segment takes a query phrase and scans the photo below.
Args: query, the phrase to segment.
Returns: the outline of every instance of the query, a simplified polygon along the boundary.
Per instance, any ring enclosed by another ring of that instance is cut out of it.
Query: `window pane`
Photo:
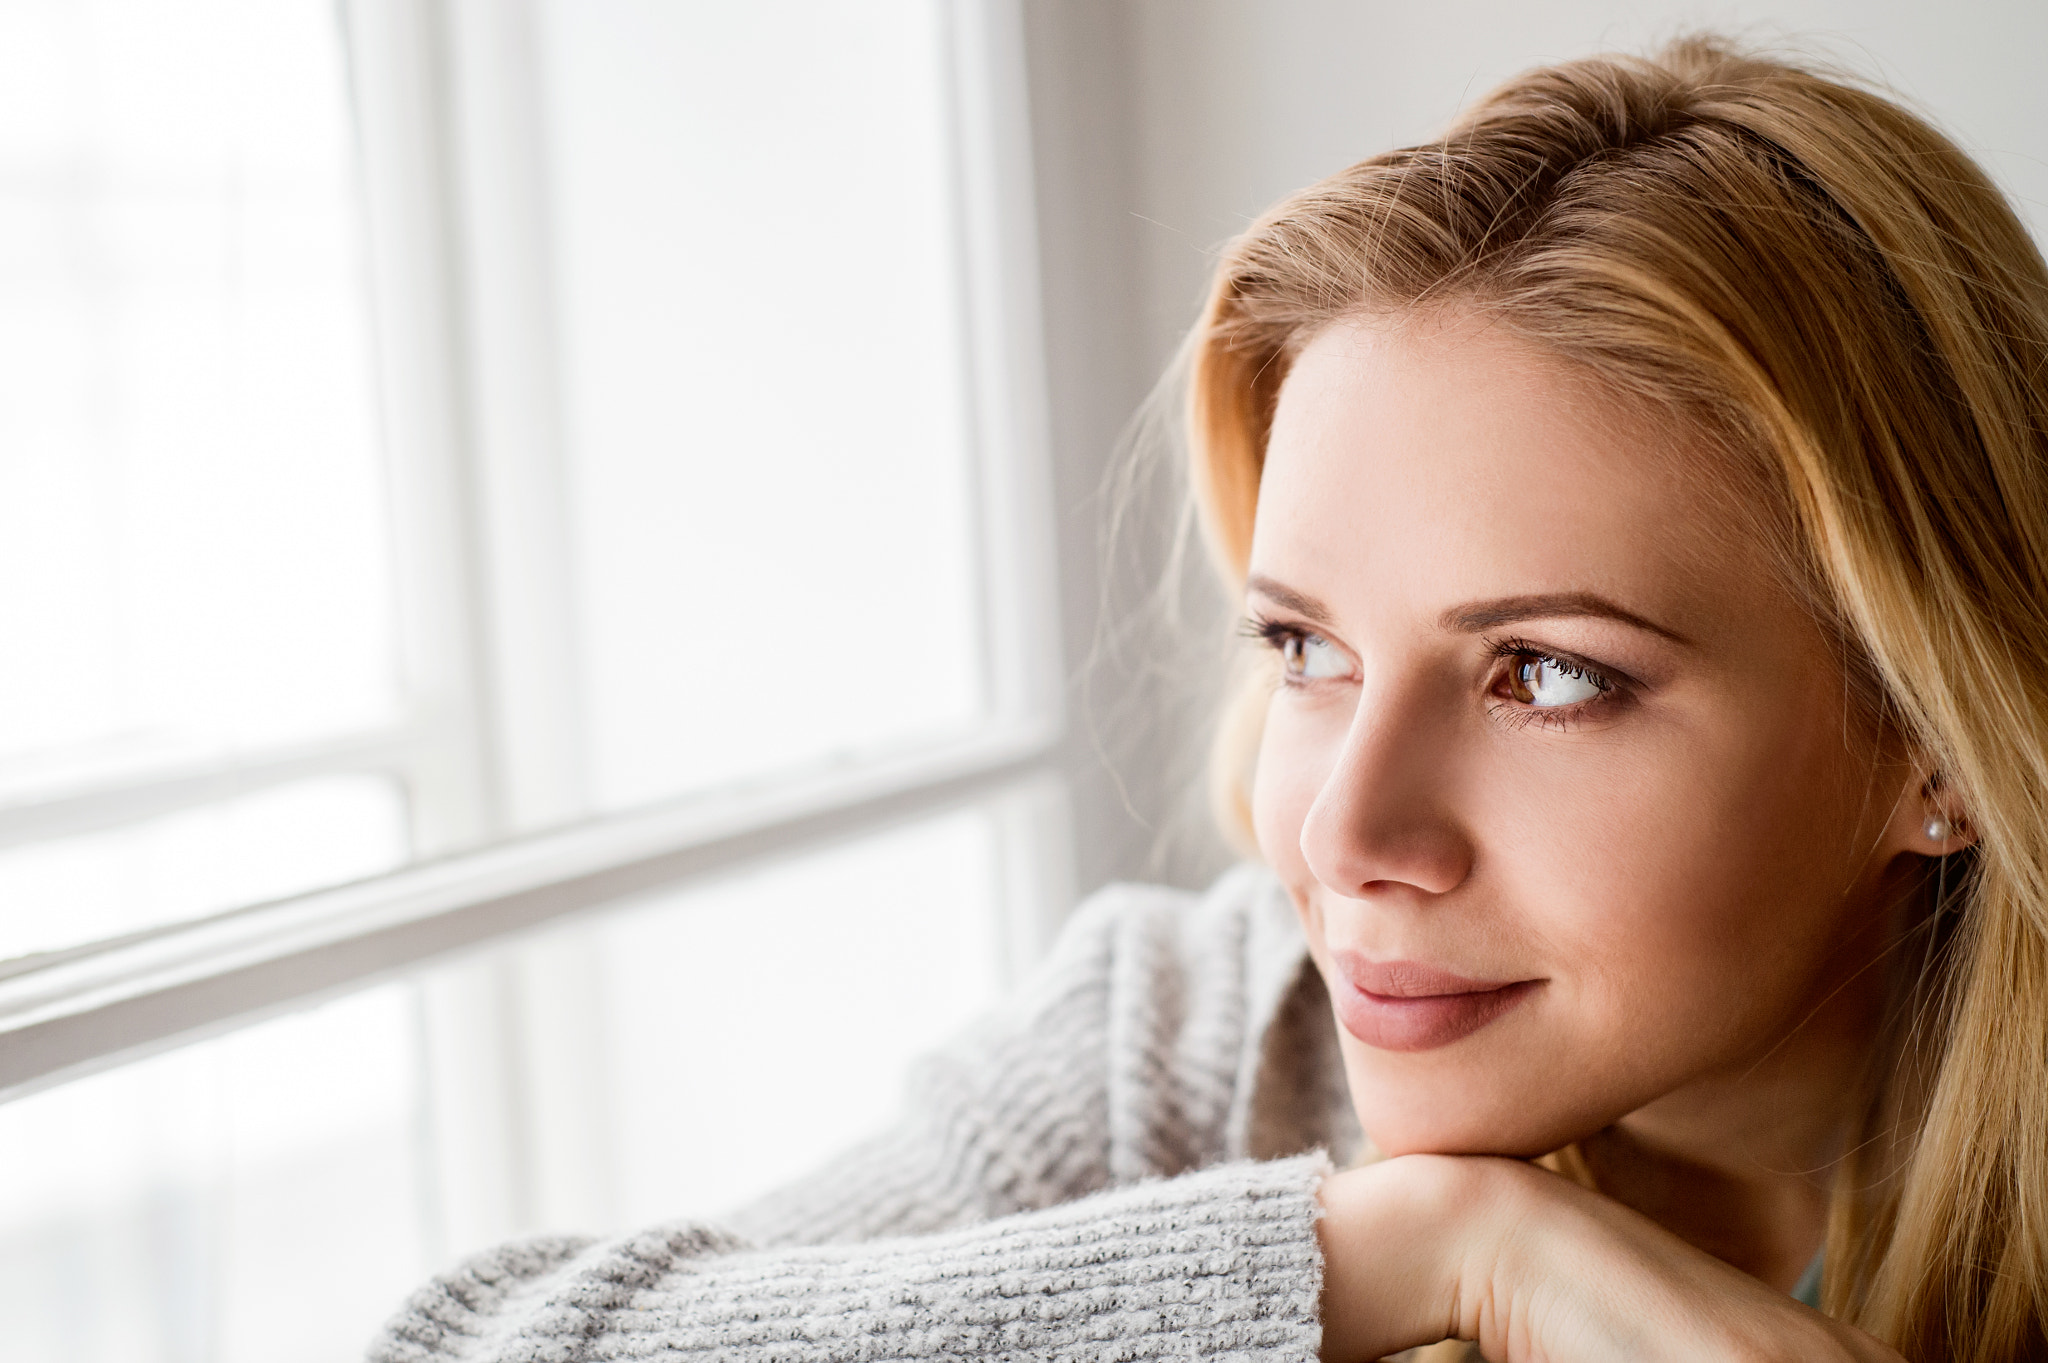
[[[108,831],[0,850],[0,959],[87,942],[146,927],[370,876],[398,865],[408,849],[404,803],[399,787],[386,777],[356,776],[314,779]]]
[[[11,1363],[355,1363],[374,1328],[428,1271],[419,1182],[419,1122],[412,995],[392,985],[0,1107],[0,1313]]]
[[[1000,966],[993,829],[979,814],[963,813],[614,915],[598,924],[605,1010],[604,1061],[612,1078],[613,1158],[621,1225],[642,1224],[670,1216],[713,1214],[803,1172],[885,1121],[898,1107],[907,1064],[992,1003]]]
[[[388,717],[395,692],[382,484],[376,453],[343,65],[332,0],[16,0],[0,7],[0,374],[0,630],[11,663],[0,669],[0,764],[81,749],[97,763],[129,747],[185,758],[320,735]]]
[[[938,6],[925,0],[740,5],[660,0],[544,0],[539,7],[565,377],[566,419],[594,798],[608,808],[969,724],[982,695],[970,526],[967,390]]]

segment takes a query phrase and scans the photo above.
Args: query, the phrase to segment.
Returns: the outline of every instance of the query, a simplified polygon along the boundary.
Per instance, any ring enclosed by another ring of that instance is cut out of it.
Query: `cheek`
[[[1501,809],[1491,820],[1496,867],[1506,881],[1503,906],[1568,998],[1577,1025],[1605,1046],[1624,1034],[1671,1036],[1673,1015],[1698,1011],[1700,997],[1716,992],[1730,956],[1740,956],[1740,901],[1746,898],[1742,860],[1730,855],[1724,839],[1705,832],[1696,783],[1653,770],[1623,767],[1608,778],[1576,783],[1561,797],[1555,787]]]
[[[1844,892],[1856,876],[1847,853],[1857,839],[1857,821],[1842,799],[1842,772],[1823,745],[1788,732],[1711,742],[1674,742],[1660,752],[1633,751],[1561,788],[1570,793],[1499,808],[1491,821],[1502,862],[1520,868],[1517,902],[1539,909],[1523,919],[1572,991],[1580,1024],[1597,1034],[1636,1036],[1645,1063],[1659,1050],[1664,1064],[1683,1068],[1682,1050],[1702,1059],[1744,1050],[1806,1005],[1842,927]]]

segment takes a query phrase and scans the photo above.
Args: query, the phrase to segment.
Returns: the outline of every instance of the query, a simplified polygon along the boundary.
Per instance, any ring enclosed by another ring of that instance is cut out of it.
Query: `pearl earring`
[[[1929,818],[1924,830],[1925,835],[1930,842],[1944,842],[1955,832],[1949,821],[1939,816]]]

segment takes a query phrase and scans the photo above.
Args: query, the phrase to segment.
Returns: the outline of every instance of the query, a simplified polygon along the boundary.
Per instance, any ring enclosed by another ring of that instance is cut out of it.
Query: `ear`
[[[1906,765],[1883,839],[1886,854],[1911,853],[1928,857],[1943,856],[1974,845],[1978,837],[1955,789],[1932,764],[1918,758]]]

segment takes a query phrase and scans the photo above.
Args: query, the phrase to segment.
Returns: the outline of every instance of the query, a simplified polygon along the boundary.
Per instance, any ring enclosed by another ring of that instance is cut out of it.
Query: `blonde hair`
[[[1864,1129],[1838,1170],[1826,1256],[1826,1306],[1914,1359],[2007,1363],[2048,1351],[2048,511],[2048,269],[2001,194],[1970,159],[1921,119],[1853,82],[1691,37],[1648,59],[1604,57],[1541,68],[1506,83],[1432,144],[1379,155],[1285,199],[1226,249],[1186,355],[1191,476],[1202,525],[1228,589],[1242,593],[1267,431],[1293,355],[1333,319],[1446,304],[1472,308],[1626,394],[1682,414],[1762,477],[1799,579],[1876,711],[1936,767],[1965,807],[1979,844],[1934,876],[1891,1032],[1873,1066]],[[1243,834],[1258,695],[1226,722],[1218,766],[1229,818]]]

